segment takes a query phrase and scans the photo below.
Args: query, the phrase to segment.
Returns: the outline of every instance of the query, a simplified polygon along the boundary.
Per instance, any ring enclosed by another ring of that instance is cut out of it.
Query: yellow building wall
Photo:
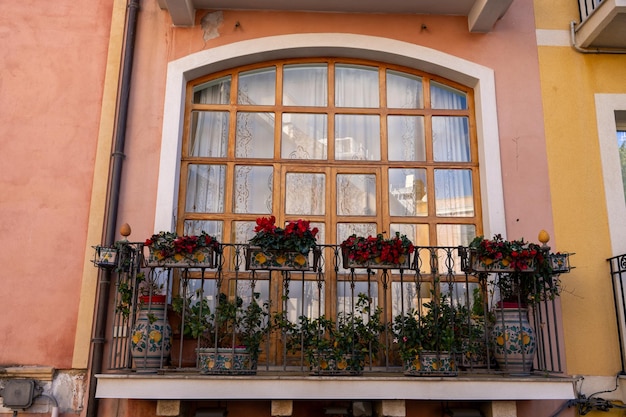
[[[567,46],[538,46],[546,141],[555,232],[553,250],[576,252],[571,259],[575,268],[571,273],[562,276],[564,291],[561,298],[563,310],[567,367],[569,374],[602,375],[615,375],[621,368],[619,346],[608,259],[612,256],[598,135],[595,106],[595,94],[619,93],[626,94],[626,55],[582,54]],[[563,38],[568,39],[570,21],[579,20],[577,2],[573,0],[560,0],[552,2],[535,1],[537,29],[555,31]]]

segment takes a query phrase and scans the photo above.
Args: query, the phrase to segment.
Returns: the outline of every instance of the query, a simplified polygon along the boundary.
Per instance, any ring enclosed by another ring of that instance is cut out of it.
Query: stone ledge
[[[42,366],[15,366],[11,367],[0,367],[0,379],[19,378],[25,378],[43,381],[52,381],[56,370],[54,367]]]

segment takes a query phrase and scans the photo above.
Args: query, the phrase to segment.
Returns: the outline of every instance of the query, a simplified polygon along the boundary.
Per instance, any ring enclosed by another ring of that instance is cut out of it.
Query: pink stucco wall
[[[42,7],[42,3],[34,0],[0,3],[0,219],[0,365],[15,364],[35,364],[66,368],[71,366],[83,263],[96,142],[98,131],[111,13],[111,1],[90,2],[89,7],[69,0],[56,0],[53,7]]]

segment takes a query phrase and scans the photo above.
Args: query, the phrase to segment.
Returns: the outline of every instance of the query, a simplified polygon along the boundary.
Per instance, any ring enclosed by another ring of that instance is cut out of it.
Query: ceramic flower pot
[[[374,256],[369,260],[365,262],[360,262],[350,256],[350,251],[342,248],[343,268],[346,269],[357,268],[380,269],[408,269],[410,266],[410,258],[409,254],[401,255],[398,263],[393,263],[381,261],[379,256]]]
[[[408,376],[456,376],[458,373],[457,363],[453,355],[449,352],[437,352],[425,351],[410,360],[406,360],[404,364],[404,374]]]
[[[475,272],[509,273],[510,272],[531,272],[535,270],[534,259],[530,259],[524,260],[522,268],[517,269],[513,268],[510,260],[506,259],[494,260],[489,258],[481,259],[475,252],[471,251],[470,254],[470,267]]]
[[[171,348],[171,337],[172,331],[166,317],[166,298],[162,294],[150,297],[140,297],[141,304],[137,316],[136,323],[131,332],[131,355],[136,369],[157,369],[162,368],[168,358]]]
[[[311,374],[316,375],[362,375],[364,366],[363,361],[358,359],[355,355],[349,354],[336,354],[332,352],[318,352],[312,355],[310,366]]]
[[[149,247],[149,253],[147,261],[147,267],[188,268],[215,268],[215,256],[213,248],[209,247],[201,247],[191,253],[177,253],[168,257],[164,257],[158,252]]]
[[[532,370],[536,346],[536,338],[534,329],[531,326],[528,319],[528,309],[520,307],[495,309],[495,322],[492,333],[494,340],[494,356],[499,368],[508,374],[521,375],[528,375]]]
[[[232,374],[237,375],[256,374],[257,364],[252,359],[251,354],[247,352],[246,348],[242,347],[230,348],[197,348],[198,361],[198,365],[201,373],[206,374]]]
[[[263,249],[259,247],[252,246],[246,249],[246,269],[251,270],[290,270],[303,271],[314,270],[316,266],[318,256],[314,250],[313,263],[310,264],[309,253],[305,254],[295,251],[269,250]]]

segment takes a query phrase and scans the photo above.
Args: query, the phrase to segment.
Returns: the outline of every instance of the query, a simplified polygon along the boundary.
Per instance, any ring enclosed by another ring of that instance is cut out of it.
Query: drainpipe
[[[626,54],[626,50],[616,49],[597,49],[599,48],[591,49],[585,49],[577,45],[576,46],[575,26],[576,22],[571,20],[570,25],[570,35],[571,45],[574,50],[580,53],[587,54]]]
[[[114,150],[112,154],[112,166],[109,177],[108,186],[108,203],[105,215],[105,231],[103,244],[110,247],[115,243],[120,191],[126,134],[131,80],[139,6],[139,0],[129,0],[125,31],[125,41],[121,72],[121,81],[116,119],[117,121],[115,135]],[[95,396],[97,381],[95,375],[102,372],[104,347],[111,278],[111,271],[100,269],[98,274],[99,284],[96,307],[90,363],[89,386],[87,409],[86,417],[96,417],[98,412],[98,400]]]

